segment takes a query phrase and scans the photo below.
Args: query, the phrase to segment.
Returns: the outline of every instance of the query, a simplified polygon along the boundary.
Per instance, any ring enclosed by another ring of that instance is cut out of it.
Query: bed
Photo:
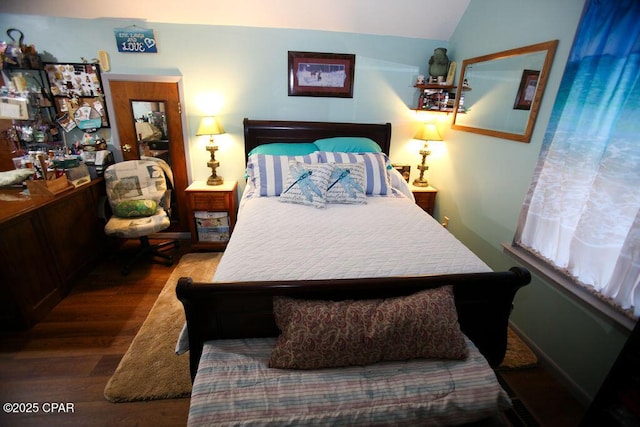
[[[190,366],[193,384],[188,425],[293,425],[310,424],[351,425],[458,425],[488,418],[510,407],[510,400],[498,383],[491,367],[497,367],[505,356],[508,319],[517,290],[531,281],[529,271],[519,267],[496,273],[438,223],[415,204],[405,180],[387,165],[392,125],[248,120],[243,120],[248,179],[239,207],[236,226],[211,282],[195,283],[189,278],[180,278],[175,292],[185,308],[186,323],[176,352],[190,351]],[[338,170],[355,180],[329,198],[330,185]],[[311,191],[314,186],[324,190],[321,198]],[[316,180],[304,187],[299,181],[307,178]],[[294,196],[288,194],[295,185],[300,189]],[[354,326],[364,318],[367,327]],[[311,142],[317,151],[308,152]],[[364,152],[372,144],[378,147]]]

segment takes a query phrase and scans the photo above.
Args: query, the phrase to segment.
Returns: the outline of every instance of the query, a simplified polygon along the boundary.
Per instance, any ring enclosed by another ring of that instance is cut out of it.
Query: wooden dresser
[[[0,189],[0,330],[28,328],[44,317],[70,290],[74,281],[86,272],[106,250],[107,240],[103,230],[104,222],[99,218],[98,207],[105,192],[103,179],[99,178],[84,186],[61,193],[52,198],[42,197],[29,197],[21,194],[19,189]]]

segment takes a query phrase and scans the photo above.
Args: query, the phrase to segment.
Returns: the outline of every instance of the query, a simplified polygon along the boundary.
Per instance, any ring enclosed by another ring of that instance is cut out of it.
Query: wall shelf
[[[449,85],[427,84],[417,84],[413,86],[420,91],[417,107],[411,109],[415,111],[427,112],[452,113],[455,102],[455,97],[457,93],[457,86]],[[467,91],[472,89],[470,87],[464,86],[461,91]],[[460,106],[462,107],[464,103],[463,95],[461,95],[462,99],[461,98]],[[460,113],[464,113],[463,108],[457,112]]]

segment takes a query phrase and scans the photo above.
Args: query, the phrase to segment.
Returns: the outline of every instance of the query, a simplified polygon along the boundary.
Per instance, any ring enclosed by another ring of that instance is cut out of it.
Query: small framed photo
[[[410,176],[411,166],[407,164],[392,164],[392,167],[400,172],[400,173],[407,182],[409,182]]]
[[[524,69],[521,80],[513,108],[523,110],[530,110],[534,99],[538,82],[540,71],[538,70],[528,70]]]
[[[455,74],[457,66],[457,63],[454,61],[452,61],[449,66],[448,73],[447,72],[446,86],[453,86],[454,84]]]
[[[353,98],[353,91],[355,60],[355,55],[351,54],[319,53],[288,51],[288,96],[328,97]]]
[[[57,123],[62,127],[65,132],[69,132],[72,130],[77,127],[76,122],[71,118],[67,112],[63,112],[59,114],[58,114],[56,118]]]

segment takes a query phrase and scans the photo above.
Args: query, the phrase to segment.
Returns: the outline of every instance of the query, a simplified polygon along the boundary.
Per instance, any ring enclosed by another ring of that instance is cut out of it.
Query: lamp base
[[[219,176],[213,177],[215,176],[210,176],[207,180],[207,185],[211,185],[213,186],[218,185],[222,185],[224,181],[223,177]]]
[[[416,179],[413,181],[413,185],[419,187],[428,187],[429,185],[428,181],[425,179],[419,180],[421,179]]]

